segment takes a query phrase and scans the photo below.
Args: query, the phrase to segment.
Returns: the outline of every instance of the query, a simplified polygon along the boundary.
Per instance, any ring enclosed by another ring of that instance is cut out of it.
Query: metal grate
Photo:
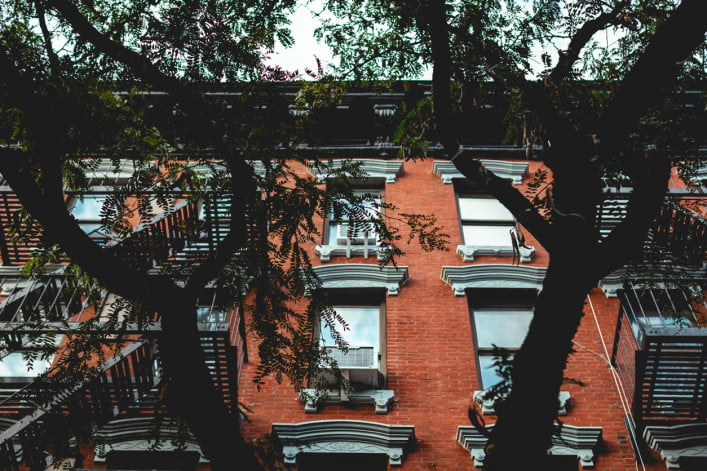
[[[642,417],[647,418],[667,417],[693,419],[704,419],[707,415],[707,403],[705,397],[707,382],[707,336],[674,336],[664,337],[652,336],[646,338],[644,349],[636,352],[636,387],[634,404]]]

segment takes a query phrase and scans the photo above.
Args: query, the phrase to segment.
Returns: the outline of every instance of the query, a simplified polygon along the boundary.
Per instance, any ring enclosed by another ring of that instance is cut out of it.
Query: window
[[[494,365],[496,356],[494,351],[496,347],[508,351],[511,357],[520,347],[527,333],[533,314],[536,292],[532,290],[515,290],[511,291],[502,289],[478,289],[469,291],[469,298],[471,306],[473,330],[478,361],[478,370],[482,388],[486,389],[495,385],[502,379]]]
[[[101,213],[105,200],[105,195],[101,195],[91,194],[73,198],[70,212],[77,220],[81,229],[89,235],[92,239],[100,241],[105,241],[107,237],[107,232],[105,228],[102,228],[102,220]]]
[[[368,389],[381,387],[383,382],[382,376],[385,370],[384,347],[384,313],[382,293],[357,293],[350,294],[334,296],[336,302],[333,307],[336,313],[347,325],[343,325],[335,319],[322,318],[319,328],[318,337],[320,346],[327,350],[328,355],[336,361],[343,374],[356,389]],[[334,339],[334,329],[348,345],[346,353],[338,347]]]
[[[458,209],[462,238],[462,244],[456,249],[465,261],[473,261],[476,256],[505,256],[518,257],[520,262],[530,262],[535,254],[534,247],[524,245],[523,236],[511,212],[492,196],[482,193],[476,188],[468,184],[455,181]]]
[[[351,200],[343,197],[334,198],[326,222],[324,234],[324,244],[316,249],[322,261],[329,261],[332,255],[338,256],[343,255],[349,258],[356,255],[367,258],[369,255],[382,253],[376,225],[376,221],[381,219],[383,192],[379,189],[360,189],[354,191]]]
[[[463,239],[465,245],[492,247],[512,247],[510,232],[515,229],[515,222],[512,214],[495,198],[483,196],[469,196],[459,195],[458,200]]]
[[[328,355],[336,361],[344,376],[351,382],[352,386],[362,388],[377,388],[381,386],[382,380],[381,310],[379,306],[335,306],[334,310],[346,323],[346,328],[337,323],[334,327],[348,345],[348,350],[344,351],[337,346],[332,335],[332,327],[323,319],[320,328],[320,345],[327,350]]]
[[[329,222],[328,226],[329,232],[328,245],[343,245],[352,244],[361,245],[377,243],[377,232],[374,224],[366,221],[373,221],[379,219],[381,204],[381,191],[366,191],[362,190],[354,192],[355,200],[350,202],[344,198],[338,198],[333,202],[332,209],[329,214]]]

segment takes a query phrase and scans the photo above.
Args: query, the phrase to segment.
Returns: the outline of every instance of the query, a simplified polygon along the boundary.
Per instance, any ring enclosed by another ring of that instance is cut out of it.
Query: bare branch
[[[553,84],[558,82],[565,78],[578,58],[581,51],[596,33],[614,23],[619,12],[625,7],[628,2],[624,1],[619,2],[610,12],[605,12],[593,19],[586,22],[573,36],[566,50],[560,52],[559,59],[557,64],[549,76],[549,82]]]

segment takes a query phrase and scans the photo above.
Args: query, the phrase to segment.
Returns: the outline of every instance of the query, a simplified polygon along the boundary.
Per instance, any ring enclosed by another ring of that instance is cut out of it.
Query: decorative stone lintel
[[[396,296],[401,288],[409,279],[408,266],[380,266],[376,264],[342,263],[343,264],[323,265],[312,267],[318,277],[324,289],[339,288],[385,288],[390,296]]]
[[[272,432],[283,444],[284,460],[286,464],[295,464],[298,453],[347,453],[386,454],[389,459],[389,465],[395,467],[401,466],[403,456],[414,448],[415,444],[414,426],[402,425],[391,425],[367,421],[351,420],[324,420],[318,421],[295,423],[272,423]]]
[[[363,245],[351,245],[350,247],[343,245],[317,245],[315,248],[315,253],[320,257],[320,261],[324,263],[331,261],[331,256],[344,256],[348,258],[355,256],[360,256],[364,258],[369,258],[367,257],[375,253],[377,261],[384,261],[388,256],[388,251],[380,246],[372,245],[364,247]]]
[[[360,170],[366,173],[369,178],[381,178],[385,179],[386,183],[395,183],[396,179],[404,174],[404,169],[403,162],[400,160],[361,159],[360,159],[354,161],[360,163]],[[321,171],[318,166],[318,161],[310,161],[308,165],[309,173],[316,177],[318,181],[323,181],[327,178],[327,174]],[[342,164],[346,159],[341,160],[332,160],[330,165],[332,169],[336,169],[341,168]]]
[[[527,288],[541,290],[547,269],[543,267],[525,266],[510,264],[475,264],[477,265],[453,266],[442,266],[441,280],[451,287],[455,296],[465,296],[465,289],[476,288]]]
[[[701,422],[693,422],[695,423],[682,424],[670,426],[646,426],[643,433],[643,437],[649,447],[658,452],[665,461],[668,469],[681,469],[680,462],[680,458],[685,457],[702,457],[707,458],[707,423]]]
[[[483,396],[487,392],[483,390],[473,391],[473,400],[481,407],[482,414],[487,415],[495,415],[494,404],[494,400],[484,400]],[[558,397],[559,405],[557,415],[562,416],[567,415],[567,409],[571,408],[571,396],[569,391],[560,391]]]
[[[487,246],[465,245],[458,245],[456,251],[465,263],[474,261],[475,257],[482,256],[490,256],[513,257],[513,246]],[[524,247],[519,247],[520,262],[525,263],[530,263],[535,255],[535,250],[534,246]]]
[[[483,159],[479,159],[485,168],[489,170],[501,178],[510,179],[516,185],[520,185],[525,177],[529,175],[527,162]],[[432,170],[435,175],[439,176],[444,184],[451,184],[454,178],[465,178],[456,168],[452,162],[448,161],[434,161]]]
[[[300,401],[304,402],[305,413],[317,413],[320,407],[323,403],[330,404],[353,403],[352,404],[374,404],[376,414],[387,414],[393,403],[394,397],[394,391],[377,389],[357,391],[350,392],[345,396],[346,400],[342,399],[340,392],[335,390],[330,391],[322,398],[315,389],[303,389],[300,394]]]
[[[602,439],[602,427],[580,426],[575,426],[564,424],[560,427],[556,423],[552,439],[552,445],[548,451],[549,455],[575,455],[583,468],[593,468],[595,453]],[[458,443],[470,452],[475,467],[482,468],[486,457],[485,449],[488,439],[472,426],[458,426],[456,439]],[[493,428],[492,424],[485,427],[490,432]]]

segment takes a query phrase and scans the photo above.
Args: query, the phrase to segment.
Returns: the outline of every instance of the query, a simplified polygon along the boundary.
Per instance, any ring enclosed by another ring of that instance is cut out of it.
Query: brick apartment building
[[[200,318],[202,342],[212,363],[212,373],[233,408],[238,400],[249,410],[242,432],[251,441],[270,434],[286,465],[299,471],[334,469],[465,470],[483,466],[486,438],[469,423],[468,410],[475,406],[489,426],[494,423],[493,402],[483,399],[483,391],[500,380],[493,366],[495,345],[512,354],[523,340],[548,263],[548,253],[513,218],[507,210],[465,180],[449,162],[434,157],[438,149],[432,146],[427,159],[404,161],[395,158],[398,149],[391,140],[395,120],[405,103],[423,97],[430,84],[414,83],[394,92],[350,91],[338,105],[319,116],[320,142],[300,148],[313,155],[309,165],[298,167],[300,174],[327,183],[314,164],[316,155],[323,160],[356,159],[369,177],[356,183],[356,190],[395,207],[401,213],[433,214],[449,236],[450,250],[426,252],[413,240],[395,266],[380,266],[376,233],[369,230],[352,231],[345,219],[331,216],[319,221],[323,238],[309,248],[317,274],[336,310],[350,325],[343,333],[350,346],[346,355],[333,346],[327,325],[316,327],[312,337],[334,357],[354,388],[331,387],[323,396],[311,388],[299,391],[271,379],[259,388],[251,381],[258,363],[253,335],[239,335],[247,321],[216,291],[205,293]],[[551,449],[558,470],[624,470],[707,469],[707,335],[700,325],[706,309],[666,280],[631,279],[623,272],[605,278],[591,291],[565,376],[572,379],[560,391],[558,416],[561,422]],[[106,292],[98,312],[74,295],[59,265],[40,280],[22,280],[18,268],[30,256],[30,248],[13,245],[8,231],[19,203],[6,185],[0,194],[0,219],[3,223],[0,310],[4,341],[0,366],[0,446],[4,469],[46,460],[42,450],[32,449],[32,438],[51,423],[44,415],[71,417],[74,397],[99,418],[108,451],[142,450],[141,460],[157,453],[146,447],[150,400],[160,382],[152,367],[158,351],[154,337],[142,334],[121,359],[111,360],[71,394],[53,398],[48,413],[39,413],[20,392],[32,387],[33,372],[27,373],[13,346],[24,341],[17,324],[37,313],[76,322],[113,306],[116,297]],[[703,198],[701,189],[690,190],[676,175],[671,180],[670,196],[655,223],[650,242],[678,264],[697,289],[703,289],[707,221],[690,209]],[[500,145],[502,111],[489,104],[467,114],[468,120],[479,124],[462,139],[490,169],[523,190],[543,164],[523,148]],[[172,212],[138,224],[143,228],[157,225],[172,236],[170,256],[188,263],[220,236],[225,214],[216,194],[210,201],[177,204]],[[624,214],[629,187],[607,185],[597,224],[606,234]],[[96,198],[89,197],[80,202],[68,197],[69,208],[97,240],[111,237],[96,230]],[[200,241],[186,243],[177,233],[179,219],[203,217],[209,230]],[[87,456],[83,467],[106,467],[104,451],[79,447]],[[97,195],[114,180],[129,176],[97,171],[93,185]],[[108,404],[91,403],[90,389],[108,389]],[[114,452],[112,469],[127,467]],[[187,440],[187,451],[199,451],[195,442]],[[294,116],[302,111],[293,106],[283,112]],[[200,456],[191,453],[193,470]]]

